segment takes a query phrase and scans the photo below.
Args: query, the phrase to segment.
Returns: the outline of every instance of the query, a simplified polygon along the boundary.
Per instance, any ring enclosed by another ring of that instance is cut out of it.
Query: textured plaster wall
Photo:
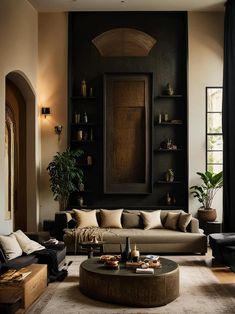
[[[35,94],[36,89],[37,75],[38,41],[37,31],[38,25],[37,13],[29,3],[25,0],[1,0],[0,3],[0,233],[8,233],[12,231],[13,225],[13,220],[5,220],[5,190],[6,188],[4,178],[4,153],[5,131],[5,77],[9,72],[16,71],[22,76]],[[38,212],[36,171],[39,166],[38,149],[38,141],[37,109],[36,102],[32,103],[26,105],[32,106],[34,130],[32,130],[35,135],[33,139],[33,144],[36,145],[36,154],[32,155],[34,167],[28,169],[28,174],[32,179],[31,186],[28,191],[28,229],[37,228],[36,224]]]
[[[189,186],[199,183],[198,177],[196,174],[197,171],[205,171],[205,162],[206,158],[205,151],[206,146],[205,139],[205,125],[206,107],[205,90],[206,86],[222,86],[223,68],[223,23],[224,13],[188,13],[188,20],[189,54],[188,66],[189,108],[188,114],[189,136]],[[217,209],[219,221],[222,219],[222,190],[219,191],[212,206]],[[190,195],[189,207],[191,213],[196,214],[199,204],[196,199],[193,199]]]

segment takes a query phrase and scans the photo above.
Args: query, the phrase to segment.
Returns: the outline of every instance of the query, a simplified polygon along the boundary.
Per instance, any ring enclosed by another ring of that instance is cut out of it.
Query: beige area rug
[[[197,256],[176,256],[168,257],[180,264],[180,296],[172,302],[164,306],[155,308],[133,308],[100,302],[89,298],[80,293],[78,284],[79,282],[79,264],[86,258],[81,256],[67,256],[67,262],[73,260],[72,264],[69,268],[69,273],[67,278],[62,282],[50,283],[46,291],[27,312],[27,314],[98,314],[112,314],[130,313],[137,314],[153,313],[168,314],[179,314],[186,313],[191,314],[222,313],[231,314],[235,313],[235,282],[230,284],[221,284],[206,264],[205,257]]]

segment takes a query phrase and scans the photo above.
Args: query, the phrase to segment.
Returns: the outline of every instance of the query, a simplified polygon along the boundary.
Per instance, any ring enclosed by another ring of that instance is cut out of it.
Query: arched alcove
[[[37,182],[37,161],[38,157],[37,150],[37,136],[36,132],[37,126],[37,116],[35,98],[35,93],[33,88],[28,78],[23,72],[19,71],[12,71],[6,75],[6,89],[9,82],[16,87],[21,95],[24,103],[20,106],[24,106],[25,114],[25,161],[25,185],[26,209],[23,214],[25,215],[24,219],[26,220],[25,229],[28,231],[37,229],[38,221],[38,217]],[[7,98],[6,101],[7,104]]]
[[[131,28],[115,28],[117,29],[112,29],[101,34],[95,37],[92,42],[98,50],[101,56],[110,57],[123,57],[127,56],[132,57],[140,57],[147,56],[152,48],[156,42],[155,38],[144,32]]]

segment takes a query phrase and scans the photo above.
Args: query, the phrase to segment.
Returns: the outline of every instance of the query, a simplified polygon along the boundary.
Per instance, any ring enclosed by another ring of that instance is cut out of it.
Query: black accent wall
[[[97,207],[114,208],[118,207],[151,209],[156,208],[182,208],[188,211],[188,165],[187,142],[187,52],[188,48],[187,41],[187,12],[74,12],[69,14],[69,48],[68,61],[69,67],[68,82],[69,100],[68,98],[69,119],[68,142],[71,148],[79,148],[85,151],[84,159],[87,155],[92,155],[93,159],[92,166],[88,166],[82,161],[85,178],[85,190],[82,195],[87,206],[93,208]],[[151,73],[153,78],[152,129],[152,193],[145,195],[128,195],[124,194],[104,195],[103,190],[103,136],[103,74],[112,72],[131,73]],[[121,27],[134,28],[147,33],[156,39],[156,43],[147,57],[102,57],[92,43],[92,39],[102,33],[111,29]],[[94,135],[94,141],[85,143],[76,141],[76,134],[78,126],[74,124],[74,114],[84,112],[88,114]],[[183,122],[179,125],[158,125],[158,113],[167,113],[170,119],[177,119]],[[84,100],[80,96],[80,88],[82,79],[86,79],[87,87],[93,87],[93,98]],[[161,142],[167,138],[171,139],[180,149],[174,152],[158,150]],[[171,167],[175,172],[175,183],[164,183],[164,172]],[[175,92],[179,97],[161,97],[168,82],[172,85]],[[70,207],[79,207],[77,199],[78,195],[74,194],[70,201]],[[167,192],[175,199],[173,203],[166,205],[166,197]]]

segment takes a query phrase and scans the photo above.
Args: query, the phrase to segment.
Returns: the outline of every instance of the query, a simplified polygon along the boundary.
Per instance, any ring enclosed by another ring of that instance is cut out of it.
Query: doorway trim
[[[37,120],[38,112],[36,102],[35,92],[30,81],[25,74],[21,71],[13,71],[6,74],[6,79],[12,81],[20,91],[24,99],[26,107],[26,155],[27,165],[26,182],[27,182],[26,186],[27,202],[26,200],[27,208],[27,231],[33,231],[38,230],[39,216],[39,210],[38,187],[38,164],[39,166],[38,137],[39,132],[38,129],[38,118]]]

